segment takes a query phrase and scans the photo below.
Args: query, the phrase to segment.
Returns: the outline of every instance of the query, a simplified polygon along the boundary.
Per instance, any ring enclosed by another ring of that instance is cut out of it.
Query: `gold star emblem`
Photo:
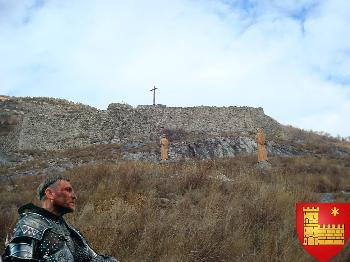
[[[334,208],[330,210],[333,211],[330,213],[334,216],[335,216],[339,214],[338,210],[339,211],[340,210],[335,207]]]

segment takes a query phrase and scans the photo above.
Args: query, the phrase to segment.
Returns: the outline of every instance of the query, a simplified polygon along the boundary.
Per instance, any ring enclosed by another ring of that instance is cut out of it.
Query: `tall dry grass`
[[[114,256],[123,261],[313,261],[303,249],[297,239],[295,228],[295,203],[299,201],[319,201],[319,192],[337,192],[350,189],[350,172],[348,164],[350,159],[344,158],[309,157],[271,158],[273,168],[267,173],[262,173],[255,168],[255,157],[237,157],[237,158],[206,161],[186,161],[174,163],[158,164],[138,162],[119,162],[111,164],[99,164],[81,167],[65,172],[70,178],[78,196],[76,212],[66,216],[67,220],[80,229],[98,252]],[[15,181],[15,185],[8,183],[0,183],[0,206],[0,242],[4,243],[4,237],[9,228],[13,226],[17,219],[16,208],[29,201],[34,201],[34,192],[41,178],[22,178]],[[344,249],[337,259],[342,262],[350,259],[349,249]]]

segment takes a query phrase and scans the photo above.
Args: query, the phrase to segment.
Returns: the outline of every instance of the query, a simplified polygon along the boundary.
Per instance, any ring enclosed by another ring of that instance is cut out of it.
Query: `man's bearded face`
[[[73,189],[70,183],[70,182],[63,180],[59,180],[57,185],[53,191],[54,193],[53,206],[64,213],[69,213],[74,211],[75,209],[75,203],[76,197]]]

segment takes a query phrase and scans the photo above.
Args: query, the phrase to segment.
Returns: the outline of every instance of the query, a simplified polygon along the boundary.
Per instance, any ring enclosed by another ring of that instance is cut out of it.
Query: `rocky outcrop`
[[[257,146],[255,140],[249,137],[236,136],[232,137],[218,137],[189,142],[191,141],[175,142],[171,144],[169,150],[169,159],[174,160],[189,159],[193,158],[200,159],[208,159],[249,155],[257,154]],[[122,148],[122,158],[125,160],[136,160],[159,161],[160,157],[159,150],[143,150],[144,145],[137,142],[135,146],[125,147],[129,149],[132,148],[131,152]],[[268,156],[281,156],[304,155],[312,153],[305,150],[298,149],[292,146],[280,145],[270,140],[267,145]]]

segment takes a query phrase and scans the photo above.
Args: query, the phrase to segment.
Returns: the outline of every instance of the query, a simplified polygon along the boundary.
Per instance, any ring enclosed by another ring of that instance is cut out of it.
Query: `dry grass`
[[[96,250],[102,253],[114,256],[123,261],[312,261],[298,242],[295,232],[295,203],[299,201],[319,201],[319,192],[339,192],[350,189],[350,158],[320,158],[310,157],[272,158],[273,169],[266,175],[255,169],[255,157],[238,157],[238,158],[206,161],[187,161],[164,164],[157,164],[138,162],[120,162],[113,164],[93,165],[77,168],[66,172],[78,194],[77,211],[67,216],[67,220],[80,229]],[[0,207],[2,211],[0,215],[0,240],[3,244],[5,234],[14,224],[17,218],[16,209],[23,204],[34,200],[34,190],[40,182],[40,178],[23,178],[16,180],[16,185],[1,182]],[[349,249],[344,249],[337,261],[350,260]],[[344,196],[335,194],[341,201],[348,201]]]
[[[311,130],[309,131],[301,129],[291,126],[283,126],[284,134],[283,139],[272,139],[279,143],[292,145],[303,149],[309,150],[318,154],[333,154],[338,151],[345,151],[349,153],[350,145],[350,141],[346,141],[346,137],[334,137],[327,133],[323,132],[316,132]]]

